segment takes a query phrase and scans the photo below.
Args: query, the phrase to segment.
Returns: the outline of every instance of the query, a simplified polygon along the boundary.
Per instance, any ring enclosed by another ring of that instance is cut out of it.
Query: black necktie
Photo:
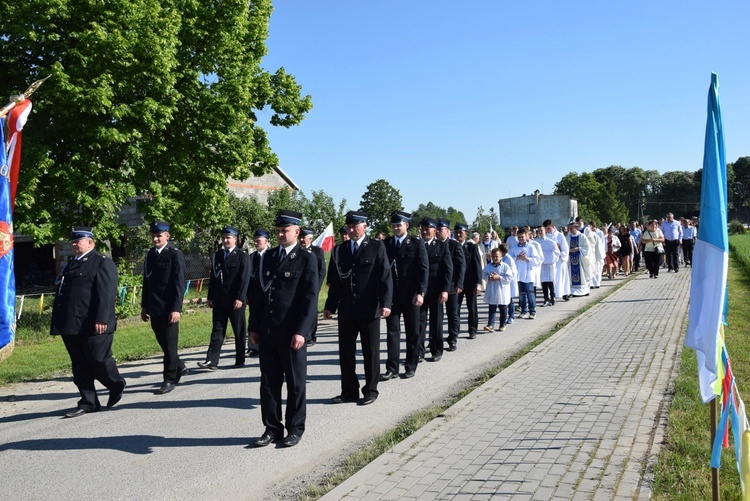
[[[358,252],[359,244],[355,241],[353,245],[353,254],[356,254],[357,250]]]
[[[283,260],[286,256],[286,250],[283,248],[282,248],[279,254],[279,262],[283,261]]]
[[[395,248],[398,249],[399,249],[401,245],[401,241],[397,239],[395,244]]]

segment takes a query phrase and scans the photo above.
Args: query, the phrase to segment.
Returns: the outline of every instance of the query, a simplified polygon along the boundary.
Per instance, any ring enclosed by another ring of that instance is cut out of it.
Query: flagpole
[[[714,398],[710,404],[710,443],[712,448],[714,442],[717,430],[717,406],[718,398]],[[719,501],[719,492],[720,488],[719,481],[719,469],[711,467],[712,501]]]
[[[11,111],[19,104],[30,97],[51,75],[49,75],[42,79],[36,81],[29,86],[24,93],[17,95],[11,96],[9,103],[4,106],[0,109],[0,118],[4,117]]]

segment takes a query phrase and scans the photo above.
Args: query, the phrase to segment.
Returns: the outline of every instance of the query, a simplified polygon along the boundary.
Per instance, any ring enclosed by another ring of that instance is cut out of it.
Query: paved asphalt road
[[[153,393],[161,381],[161,357],[122,364],[120,368],[129,383],[122,400],[115,408],[73,419],[62,419],[63,414],[76,405],[77,392],[70,377],[0,387],[0,462],[3,466],[3,499],[15,500],[124,499],[150,500],[193,499],[291,499],[301,489],[328,473],[342,458],[419,409],[448,399],[484,370],[499,363],[522,346],[553,328],[557,322],[570,316],[582,306],[609,293],[621,280],[606,282],[589,297],[562,302],[551,308],[539,308],[536,320],[518,320],[504,333],[482,334],[470,341],[462,332],[457,352],[445,353],[442,362],[420,364],[415,379],[393,380],[379,384],[380,397],[372,406],[360,407],[353,404],[329,404],[330,398],[340,393],[335,322],[320,322],[318,344],[309,351],[307,431],[298,447],[254,449],[248,444],[263,431],[259,401],[259,372],[256,360],[244,368],[199,372],[195,363],[204,359],[205,348],[183,351],[182,356],[192,371],[172,393],[160,396]],[[225,346],[222,362],[227,366],[233,364],[231,342]],[[480,301],[480,327],[486,319],[486,308]],[[382,354],[385,358],[385,344],[383,335]],[[100,397],[106,403],[106,389]],[[206,324],[207,341],[211,326]]]

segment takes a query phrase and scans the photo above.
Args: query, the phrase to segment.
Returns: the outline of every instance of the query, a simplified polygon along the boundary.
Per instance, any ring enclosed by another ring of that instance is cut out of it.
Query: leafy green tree
[[[463,213],[450,206],[446,209],[436,205],[430,201],[426,204],[420,204],[416,210],[412,211],[412,216],[410,220],[410,226],[416,229],[423,218],[428,217],[435,219],[439,218],[448,219],[451,223],[451,228],[457,222],[467,222],[467,221]]]
[[[497,232],[501,238],[504,236],[504,232],[500,224],[498,216],[493,206],[486,213],[481,205],[478,209],[477,215],[474,221],[471,225],[471,230],[476,231],[483,235],[486,232],[490,230],[490,227]]]
[[[694,172],[688,171],[673,171],[664,173],[661,177],[660,183],[652,196],[646,200],[646,213],[655,218],[663,217],[666,213],[671,212],[678,218],[682,216],[691,216],[698,213],[700,204],[701,179],[702,169]]]
[[[15,215],[16,231],[33,236],[38,244],[54,241],[74,224],[95,225],[101,239],[119,237],[125,230],[115,217],[128,196],[146,195],[142,207],[147,219],[171,219],[176,238],[191,238],[196,227],[213,228],[222,223],[227,215],[226,178],[243,179],[270,171],[278,162],[256,113],[270,109],[270,125],[287,127],[298,124],[312,107],[310,96],[302,96],[300,85],[282,68],[270,73],[261,67],[271,10],[271,0],[206,2],[191,0],[113,0],[105,3],[82,0],[36,0],[34,2],[0,2],[0,18],[7,20],[0,28],[3,50],[0,54],[0,95],[16,94],[37,78],[52,76],[34,96],[34,108],[24,134],[24,148]]]
[[[750,220],[750,208],[747,207],[750,203],[750,156],[745,156],[737,159],[734,163],[730,164],[733,172],[733,182],[728,182],[732,188],[733,196],[732,198],[734,207],[737,211],[737,215],[742,217],[744,221]]]
[[[372,232],[383,232],[388,233],[390,229],[390,215],[397,210],[403,210],[403,200],[400,192],[384,179],[379,179],[368,185],[365,192],[362,196],[359,209],[369,214],[369,221],[368,225]]]

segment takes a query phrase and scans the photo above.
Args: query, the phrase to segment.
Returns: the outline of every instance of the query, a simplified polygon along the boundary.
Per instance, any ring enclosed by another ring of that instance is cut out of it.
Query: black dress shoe
[[[218,366],[209,362],[198,362],[197,364],[199,368],[209,370],[213,370],[211,371],[217,370]]]
[[[447,351],[451,352],[456,351],[457,347],[457,343],[455,342],[450,342],[447,348]]]
[[[366,396],[361,399],[356,403],[360,406],[364,406],[369,405],[376,401],[377,399],[377,395],[374,396],[372,395],[368,396]]]
[[[421,363],[425,361],[425,360],[424,356],[420,356],[418,360],[418,363]]]
[[[161,387],[155,391],[155,394],[165,394],[171,392],[175,387],[175,383],[170,383],[164,382]]]
[[[415,376],[415,371],[407,371],[401,375],[401,378],[406,379],[411,378]]]
[[[256,349],[248,349],[247,354],[248,357],[251,358],[258,358],[259,354],[259,351]]]
[[[310,340],[306,342],[306,346],[309,347],[315,346],[316,344],[316,340]]]
[[[346,397],[342,395],[338,395],[338,396],[332,398],[331,402],[335,404],[346,403],[352,403],[358,401],[357,397]]]
[[[469,333],[469,339],[475,339],[477,335],[476,332],[473,332]]]
[[[429,359],[428,360],[428,361],[433,362],[437,362],[441,360],[442,356],[440,355],[435,355]]]
[[[398,374],[388,370],[380,376],[380,381],[387,381],[394,378],[398,377]]]
[[[265,447],[276,441],[275,436],[267,432],[253,442],[254,447]]]
[[[88,410],[79,407],[73,410],[72,410],[65,414],[66,419],[67,418],[72,418],[79,417],[87,413],[94,412],[93,410]]]
[[[180,382],[181,378],[189,373],[189,371],[187,367],[182,367],[184,368],[180,371],[178,371],[177,377],[175,383],[176,384]]]
[[[245,366],[245,362],[237,362],[231,367],[234,368],[241,368]]]
[[[302,437],[292,434],[288,434],[283,440],[283,446],[286,447],[291,447],[295,446],[300,442],[301,438]]]
[[[117,404],[121,400],[124,389],[126,385],[125,381],[123,380],[122,388],[117,391],[110,391],[109,398],[106,405],[109,409],[110,408]]]

